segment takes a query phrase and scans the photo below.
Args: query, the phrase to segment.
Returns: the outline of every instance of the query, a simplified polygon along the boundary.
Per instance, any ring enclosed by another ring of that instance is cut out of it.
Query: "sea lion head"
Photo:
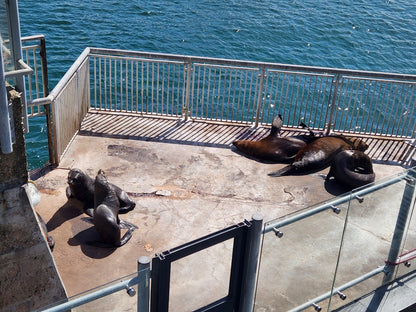
[[[356,138],[351,138],[352,146],[354,150],[358,150],[363,152],[369,147],[363,140]]]
[[[73,168],[75,169],[71,169],[68,174],[68,183],[70,186],[79,185],[85,184],[87,180],[87,177],[84,172],[77,168]]]
[[[102,169],[99,169],[96,176],[95,181],[96,185],[98,182],[98,184],[103,185],[107,185],[108,183],[105,173]]]

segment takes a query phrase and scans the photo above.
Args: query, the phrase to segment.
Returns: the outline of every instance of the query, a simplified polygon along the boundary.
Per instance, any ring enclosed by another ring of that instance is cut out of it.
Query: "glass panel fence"
[[[332,286],[333,279],[349,201],[336,207],[325,209],[315,214],[292,223],[276,228],[272,231],[265,233],[262,248],[256,297],[255,302],[255,311],[288,311],[302,305],[307,301],[330,291]],[[265,224],[265,229],[271,224],[281,224],[287,222],[287,220],[301,216],[322,205],[318,205],[288,216],[271,221]]]
[[[59,301],[42,308],[35,310],[35,312],[46,311],[70,311],[74,312],[95,311],[105,312],[120,311],[137,311],[137,284],[138,280],[137,276],[137,272],[131,274],[115,280],[82,293],[70,297],[66,300]],[[77,307],[60,306],[64,304],[75,305]]]
[[[320,204],[281,218],[265,223],[255,302],[255,311],[327,311],[336,309],[369,293],[381,286],[412,271],[409,266],[416,255],[416,239],[415,220],[411,219],[415,205],[414,183],[415,173],[411,170],[412,176],[406,172],[378,181],[374,184],[340,196]],[[391,275],[385,274],[386,268],[391,268]],[[385,264],[394,262],[390,267]],[[393,254],[393,260],[387,261]],[[392,252],[396,248],[397,254]]]
[[[381,273],[363,281],[345,290],[343,299],[339,296],[333,296],[329,308],[333,310],[369,293],[386,283],[406,274],[413,270],[408,266],[411,262],[412,252],[416,247],[415,219],[411,218],[415,204],[414,193],[414,182],[410,176],[400,175],[396,183],[386,186],[366,195],[359,201],[353,200],[350,205],[336,274],[334,284],[334,292],[343,285],[377,270]],[[398,243],[397,257],[392,266],[392,277],[386,276],[380,268],[384,268],[390,254],[394,248],[393,239]]]
[[[169,311],[193,311],[209,304],[228,295],[230,279],[231,265],[233,249],[233,239],[228,240],[182,258],[171,263],[170,289],[169,298]]]

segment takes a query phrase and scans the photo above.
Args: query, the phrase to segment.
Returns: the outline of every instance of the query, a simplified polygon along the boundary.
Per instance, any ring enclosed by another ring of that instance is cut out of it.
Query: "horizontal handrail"
[[[88,58],[90,52],[90,48],[87,47],[76,60],[58,83],[50,93],[47,97],[40,98],[32,100],[33,105],[42,105],[51,104],[55,99],[64,89],[68,83],[71,79],[76,73],[81,64]]]
[[[343,196],[327,202],[314,208],[310,209],[306,211],[284,219],[273,222],[266,223],[263,232],[264,235],[269,232],[282,227],[288,225],[316,214],[328,209],[333,209],[333,207],[347,202],[351,200],[378,190],[401,181],[406,177],[407,172],[400,174],[395,177],[379,183],[365,187],[366,188],[355,191],[348,195]]]
[[[32,74],[33,73],[33,69],[31,68],[26,64],[24,62],[21,58],[20,60],[19,58],[18,63],[19,68],[14,70],[5,72],[4,75],[6,79],[7,79],[19,76],[28,75]]]
[[[41,34],[37,35],[34,35],[21,37],[21,42],[25,42],[39,40],[43,40],[45,39],[45,35]]]
[[[97,48],[89,48],[92,54],[115,55],[120,55],[132,57],[157,58],[160,59],[172,59],[184,62],[197,62],[232,65],[258,67],[265,67],[273,69],[286,70],[290,70],[326,73],[348,75],[362,75],[376,78],[388,78],[412,80],[416,81],[416,75],[384,72],[343,69],[323,67],[298,65],[254,61],[238,60],[219,58],[191,56],[176,54],[154,53],[139,51]]]
[[[382,266],[381,266],[357,278],[346,283],[335,289],[317,297],[289,311],[292,312],[302,311],[307,308],[315,305],[316,307],[316,303],[324,300],[342,291],[358,284],[384,271],[386,267]]]
[[[121,281],[115,284],[99,290],[82,296],[80,297],[58,305],[44,310],[37,310],[35,311],[49,312],[53,312],[68,311],[68,310],[85,304],[98,299],[114,293],[124,289],[128,290],[131,287],[138,284],[139,280],[138,279],[138,275],[132,278],[125,281]]]

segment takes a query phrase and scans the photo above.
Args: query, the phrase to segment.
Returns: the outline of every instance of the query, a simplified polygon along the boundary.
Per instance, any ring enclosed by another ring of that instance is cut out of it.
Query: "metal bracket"
[[[279,231],[276,227],[274,228],[273,229],[273,230],[276,236],[280,238],[283,236],[283,232]]]

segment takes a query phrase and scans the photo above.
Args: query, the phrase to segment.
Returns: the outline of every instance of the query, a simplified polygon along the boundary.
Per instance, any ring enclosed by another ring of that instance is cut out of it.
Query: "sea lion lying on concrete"
[[[72,198],[76,198],[84,204],[83,209],[85,213],[92,217],[94,208],[94,190],[95,188],[94,183],[95,183],[94,179],[90,177],[79,169],[75,168],[69,171],[68,176],[68,185],[69,185],[66,189],[66,195],[68,199]],[[131,200],[127,193],[117,186],[113,184],[111,184],[117,196],[119,203],[120,208],[118,213],[126,213],[132,210],[135,206],[135,202]]]
[[[91,244],[101,247],[118,247],[124,245],[131,237],[134,230],[139,228],[130,222],[120,220],[118,216],[120,204],[114,185],[109,183],[103,171],[99,170],[94,183],[95,187],[94,198],[95,205],[94,206],[93,222],[95,227],[101,238],[102,242],[95,242]],[[121,228],[129,230],[121,238]]]
[[[316,139],[315,134],[309,129],[309,135],[303,135],[284,137],[279,136],[283,122],[281,114],[279,114],[274,119],[268,136],[257,141],[243,140],[237,140],[233,142],[233,145],[240,151],[245,154],[261,160],[286,163],[292,161],[298,151],[309,143]],[[308,128],[302,122],[301,127]]]
[[[339,183],[349,189],[354,189],[360,187],[369,183],[374,182],[375,178],[375,174],[373,170],[372,163],[370,157],[363,152],[358,150],[348,150],[340,152],[336,155],[332,164],[329,172],[326,178],[327,182],[332,176]]]
[[[354,150],[365,151],[369,146],[362,140],[355,138],[350,138],[340,135],[333,136],[321,137],[308,144],[297,153],[293,163],[275,172],[269,173],[270,176],[279,176],[304,173],[318,171],[327,167],[331,164],[336,155],[343,150]]]

